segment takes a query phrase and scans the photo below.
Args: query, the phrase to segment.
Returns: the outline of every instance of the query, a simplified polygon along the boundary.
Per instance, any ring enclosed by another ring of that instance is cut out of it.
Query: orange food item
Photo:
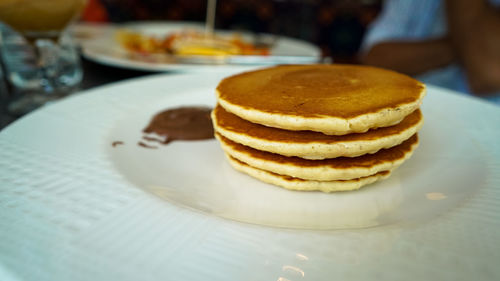
[[[194,31],[185,31],[172,33],[163,38],[159,38],[125,30],[119,30],[116,35],[118,41],[127,50],[139,53],[146,54],[162,53],[184,55],[206,55],[210,56],[231,55],[270,55],[270,47],[258,47],[248,42],[245,42],[240,36],[236,35],[229,37],[217,36],[207,36],[202,33]]]

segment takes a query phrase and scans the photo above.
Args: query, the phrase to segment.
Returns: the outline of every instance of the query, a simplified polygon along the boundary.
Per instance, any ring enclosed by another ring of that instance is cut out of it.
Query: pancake
[[[321,181],[307,180],[281,175],[252,167],[226,154],[227,157],[231,166],[237,170],[262,181],[268,183],[292,190],[309,191],[315,191],[330,192],[355,190],[360,188],[365,185],[384,179],[390,176],[390,171],[383,171],[370,176],[349,180],[327,181]]]
[[[365,132],[370,129],[395,125],[419,107],[426,92],[425,85],[411,77],[392,71],[366,66],[332,64],[334,65],[283,65],[244,73],[225,78],[218,85],[216,91],[219,103],[228,111],[246,120],[263,125],[294,131],[310,130],[330,135],[340,135]]]
[[[399,144],[408,139],[418,131],[423,124],[423,117],[419,109],[409,115],[397,125],[370,130],[364,133],[338,136],[326,135],[322,133],[307,131],[292,131],[274,128],[252,123],[226,111],[225,109],[218,105],[213,111],[211,115],[215,130],[223,136],[235,142],[260,150],[287,156],[295,156],[307,159],[320,159],[340,157],[354,157],[369,153],[374,153],[383,148],[389,148]]]
[[[418,138],[417,133],[400,145],[388,149],[384,149],[374,154],[368,154],[354,158],[344,157],[320,160],[308,160],[297,157],[288,157],[258,150],[236,143],[216,133],[216,137],[220,142],[222,147],[226,154],[255,168],[268,171],[277,174],[309,180],[321,181],[348,180],[372,175],[382,171],[391,170],[395,169],[405,161],[409,159],[418,145]]]

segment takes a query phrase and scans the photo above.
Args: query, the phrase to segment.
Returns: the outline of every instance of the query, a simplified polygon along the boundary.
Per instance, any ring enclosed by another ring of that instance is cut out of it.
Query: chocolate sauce
[[[112,147],[115,147],[119,145],[123,145],[125,143],[121,141],[115,141],[113,142],[112,143]]]
[[[154,142],[163,143],[164,141],[165,140],[161,139],[155,137],[143,136],[142,139],[150,142]]]
[[[210,115],[212,109],[208,107],[194,106],[182,107],[168,109],[159,113],[154,116],[149,124],[143,131],[145,133],[151,133],[163,138],[163,139],[144,135],[143,140],[159,142],[163,144],[167,144],[172,141],[179,140],[200,140],[214,138],[214,133]]]
[[[143,142],[138,142],[138,145],[145,148],[153,149],[157,149],[159,147],[155,146],[152,146],[147,144]]]

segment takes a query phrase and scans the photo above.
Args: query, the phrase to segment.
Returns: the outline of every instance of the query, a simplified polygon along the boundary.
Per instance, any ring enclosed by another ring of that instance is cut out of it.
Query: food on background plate
[[[199,31],[187,30],[170,33],[163,37],[158,37],[144,34],[124,29],[116,31],[116,39],[120,45],[129,51],[142,54],[163,54],[186,55],[213,56],[236,55],[270,55],[270,48],[267,46],[259,46],[246,41],[237,34],[226,36],[216,34],[212,35],[207,35]]]
[[[391,172],[410,157],[418,145],[417,132],[424,122],[419,108],[425,95],[425,85],[403,74],[373,67],[346,65],[288,65],[268,68],[236,75],[223,79],[216,88],[218,105],[212,113],[212,120],[216,134],[231,165],[237,170],[268,183],[295,190],[317,190],[327,192],[353,190],[388,177]]]

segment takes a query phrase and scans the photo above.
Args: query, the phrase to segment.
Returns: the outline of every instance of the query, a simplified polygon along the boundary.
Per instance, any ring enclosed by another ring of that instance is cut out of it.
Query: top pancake
[[[217,88],[218,101],[226,110],[246,120],[263,125],[290,130],[309,130],[331,135],[338,135],[365,132],[369,129],[394,125],[419,107],[425,94],[425,85],[414,79],[400,73],[373,67],[336,64],[332,65],[290,65],[278,66],[240,74],[223,79],[219,84]]]

